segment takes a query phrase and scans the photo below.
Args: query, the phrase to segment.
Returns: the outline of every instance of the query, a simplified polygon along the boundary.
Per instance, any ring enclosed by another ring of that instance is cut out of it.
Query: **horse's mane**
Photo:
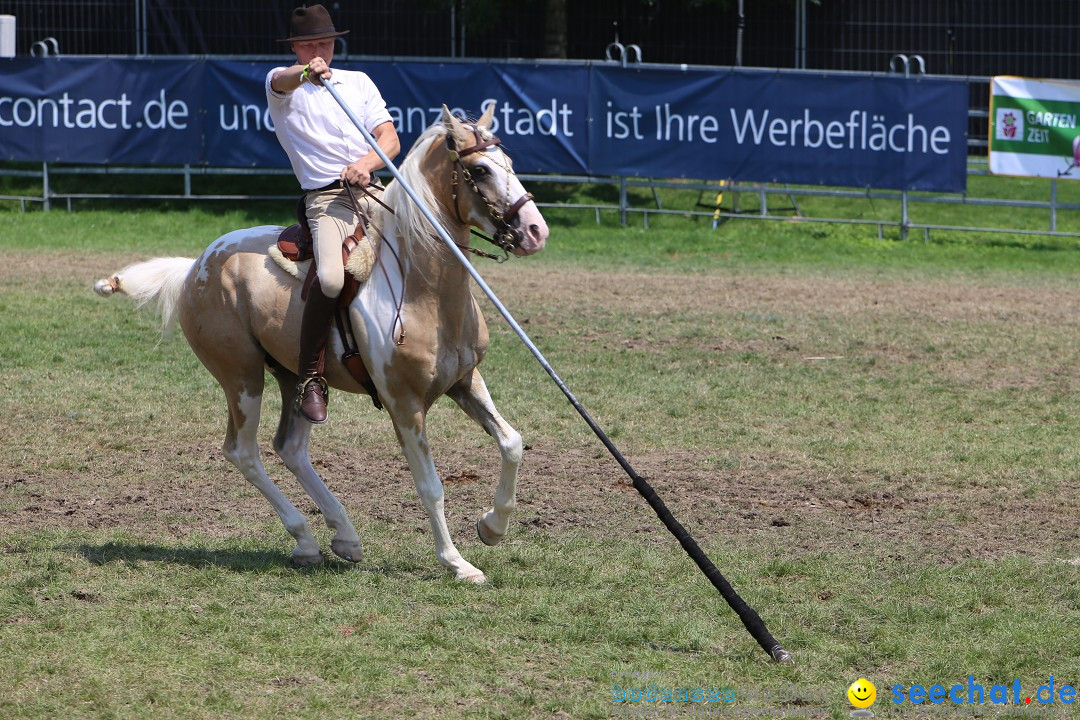
[[[391,182],[387,186],[384,196],[385,202],[394,209],[398,233],[406,239],[405,246],[409,253],[415,248],[422,252],[429,252],[442,245],[433,227],[399,182]],[[408,183],[423,202],[435,215],[440,224],[447,225],[447,219],[437,203],[434,191],[429,181],[421,171],[420,164],[432,144],[446,136],[447,131],[443,123],[436,123],[421,134],[407,154],[399,169],[402,178]]]

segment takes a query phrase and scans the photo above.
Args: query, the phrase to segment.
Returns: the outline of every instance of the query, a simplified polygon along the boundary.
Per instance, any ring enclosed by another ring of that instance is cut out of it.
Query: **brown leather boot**
[[[325,297],[317,280],[311,286],[305,305],[302,320],[298,374],[297,407],[301,415],[313,424],[323,424],[327,418],[328,387],[323,377],[325,370],[325,350],[333,320],[337,299]]]

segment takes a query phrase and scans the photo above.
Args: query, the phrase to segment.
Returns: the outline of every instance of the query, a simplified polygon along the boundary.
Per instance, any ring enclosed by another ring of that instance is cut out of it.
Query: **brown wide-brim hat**
[[[338,37],[348,34],[349,30],[341,31],[336,30],[328,12],[323,5],[318,4],[310,6],[299,6],[293,12],[290,23],[290,37],[278,40],[277,42],[299,42]]]

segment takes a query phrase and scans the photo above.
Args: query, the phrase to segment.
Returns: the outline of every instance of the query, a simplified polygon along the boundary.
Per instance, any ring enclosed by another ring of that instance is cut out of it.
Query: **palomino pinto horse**
[[[482,583],[485,575],[462,557],[449,536],[444,510],[443,489],[426,438],[426,414],[437,398],[447,394],[498,443],[503,465],[493,504],[476,522],[481,541],[492,546],[504,537],[515,502],[516,483],[523,447],[521,437],[498,413],[477,367],[488,347],[488,331],[480,309],[470,293],[470,275],[408,197],[399,182],[389,183],[382,199],[397,213],[381,212],[372,221],[381,231],[375,268],[348,310],[359,350],[400,441],[433,532],[438,561],[461,580]],[[352,563],[362,560],[362,543],[345,510],[313,468],[309,452],[310,425],[295,409],[299,336],[303,309],[299,281],[280,268],[267,254],[281,227],[258,227],[230,232],[213,243],[198,259],[162,258],[132,265],[95,285],[99,294],[126,293],[140,303],[156,301],[166,328],[177,318],[191,348],[224,389],[229,415],[223,453],[271,503],[297,544],[291,555],[298,564],[321,563],[320,546],[305,519],[269,478],[262,464],[256,437],[266,369],[279,382],[283,408],[272,446],[316,504],[334,533],[331,550]],[[472,127],[457,120],[444,108],[442,123],[424,132],[401,165],[400,172],[460,246],[469,245],[471,227],[514,240],[512,252],[523,257],[542,250],[548,234],[547,224],[512,170],[510,161],[490,132],[491,110]],[[340,362],[340,339],[333,333],[327,351],[327,383],[351,394],[365,392]]]

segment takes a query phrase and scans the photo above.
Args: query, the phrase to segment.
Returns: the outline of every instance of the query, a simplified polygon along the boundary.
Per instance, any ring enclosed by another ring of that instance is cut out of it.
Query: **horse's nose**
[[[533,223],[528,225],[526,234],[527,238],[526,242],[522,243],[523,247],[527,254],[538,252],[543,249],[546,241],[548,232],[546,224],[538,223]]]

